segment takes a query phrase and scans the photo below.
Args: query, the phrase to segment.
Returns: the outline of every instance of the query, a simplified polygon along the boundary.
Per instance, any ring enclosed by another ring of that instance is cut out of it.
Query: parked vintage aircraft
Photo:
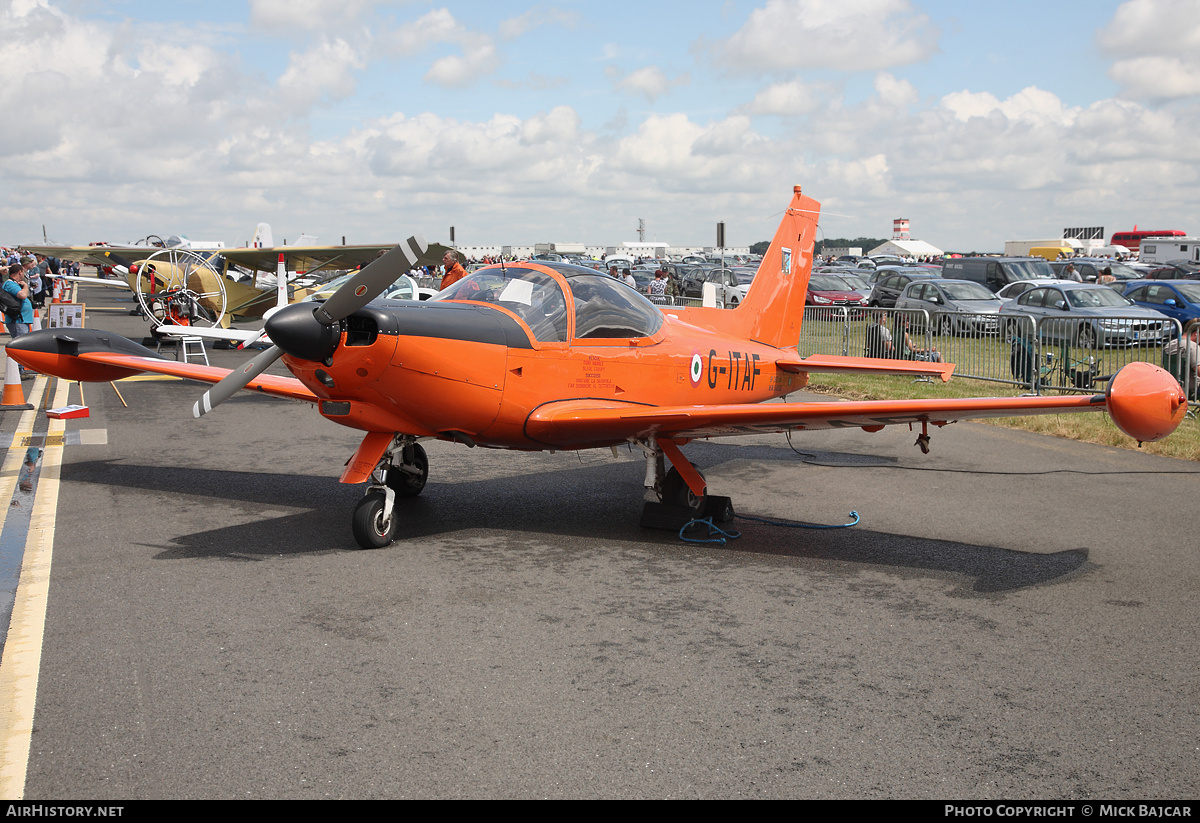
[[[28,368],[72,380],[106,381],[147,371],[214,383],[192,410],[199,417],[242,388],[317,404],[323,417],[367,433],[341,475],[341,483],[371,482],[353,517],[353,535],[363,548],[388,545],[397,532],[396,497],[418,494],[426,484],[429,463],[419,441],[431,437],[475,446],[527,450],[588,449],[632,443],[645,452],[647,498],[699,510],[707,503],[706,481],[680,450],[691,439],[761,432],[859,427],[871,432],[893,424],[919,425],[925,446],[929,427],[972,418],[1104,410],[1138,441],[1156,440],[1172,432],[1185,415],[1187,402],[1175,378],[1149,363],[1129,363],[1110,380],[1106,393],[1087,396],[978,398],[935,400],[762,403],[804,387],[811,371],[951,375],[950,364],[796,354],[820,204],[796,190],[745,300],[735,310],[659,308],[622,283],[593,270],[562,263],[536,262],[482,268],[429,301],[372,301],[375,296],[426,252],[423,240],[411,238],[362,270],[325,302],[288,305],[265,322],[271,346],[234,371],[166,360],[130,341],[102,331],[61,328],[25,335],[7,346],[13,357]],[[280,357],[294,378],[261,374]]]
[[[126,288],[139,295],[139,302],[146,303],[145,295],[174,291],[183,288],[194,275],[209,271],[222,276],[221,281],[205,276],[204,288],[192,288],[194,292],[206,295],[208,304],[223,303],[223,313],[229,318],[258,318],[276,304],[276,280],[260,284],[259,272],[277,273],[279,256],[283,255],[286,271],[331,272],[350,270],[367,264],[392,247],[387,245],[323,246],[275,246],[206,250],[140,245],[95,245],[91,246],[24,246],[31,252],[97,266],[114,268],[122,279],[72,278],[85,283]],[[439,266],[447,247],[434,243],[418,259],[418,265]],[[296,302],[315,292],[318,286],[306,288],[288,288],[289,301]],[[140,265],[151,257],[156,271],[152,279]],[[265,224],[261,224],[254,243],[271,233],[261,234]],[[215,296],[219,287],[222,296]]]

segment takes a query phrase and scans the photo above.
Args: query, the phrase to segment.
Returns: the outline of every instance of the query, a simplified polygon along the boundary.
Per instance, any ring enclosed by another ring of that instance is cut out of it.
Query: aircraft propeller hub
[[[298,303],[279,308],[265,323],[266,332],[272,343],[288,355],[305,360],[320,362],[331,356],[336,349],[341,332],[340,323],[329,325],[321,322],[314,316],[315,306],[311,303]]]

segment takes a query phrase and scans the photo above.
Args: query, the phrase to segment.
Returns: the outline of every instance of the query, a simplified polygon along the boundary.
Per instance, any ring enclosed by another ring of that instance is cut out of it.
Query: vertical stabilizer
[[[266,223],[259,223],[256,228],[253,239],[250,244],[252,248],[274,248],[274,244],[271,226]]]
[[[676,307],[663,310],[690,324],[721,333],[749,339],[780,348],[794,348],[798,345],[808,284],[812,269],[812,256],[820,207],[818,201],[802,196],[800,186],[795,186],[792,200],[757,271],[745,300],[733,310],[702,307],[681,309]]]
[[[793,348],[798,345],[807,289],[812,269],[812,259],[820,207],[818,202],[802,195],[800,186],[795,186],[793,198],[759,267],[745,301],[730,313],[736,316],[737,332],[754,340],[781,348]]]

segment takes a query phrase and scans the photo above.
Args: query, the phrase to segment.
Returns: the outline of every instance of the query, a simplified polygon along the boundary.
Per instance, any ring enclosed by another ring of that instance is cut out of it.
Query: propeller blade
[[[200,400],[195,403],[193,409],[193,417],[198,418],[207,413],[241,389],[265,370],[283,354],[282,349],[273,345],[260,353],[232,372],[205,392]]]
[[[327,326],[336,323],[366,305],[401,275],[413,268],[428,246],[424,238],[418,234],[401,243],[365,267],[314,311],[314,315],[319,322]]]

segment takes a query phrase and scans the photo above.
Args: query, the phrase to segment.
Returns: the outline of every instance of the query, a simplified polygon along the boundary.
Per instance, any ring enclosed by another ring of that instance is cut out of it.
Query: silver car
[[[1164,343],[1172,334],[1173,324],[1168,317],[1157,311],[1140,307],[1109,287],[1074,283],[1049,285],[1030,289],[1000,307],[1000,318],[1006,333],[1028,336],[1036,321],[1040,338],[1064,340],[1085,347]]]
[[[908,284],[895,304],[897,309],[925,310],[929,315],[932,328],[938,333],[944,335],[961,334],[997,334],[999,329],[997,314],[1003,301],[984,287],[972,281],[939,279],[918,281]]]

